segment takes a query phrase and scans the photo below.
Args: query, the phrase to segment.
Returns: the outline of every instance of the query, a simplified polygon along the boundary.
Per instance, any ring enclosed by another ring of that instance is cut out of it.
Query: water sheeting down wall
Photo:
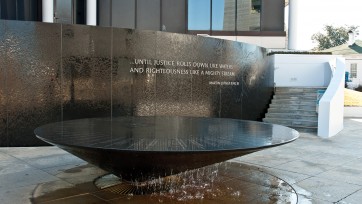
[[[266,50],[253,45],[230,41],[197,36],[154,31],[142,31],[125,29],[31,22],[9,21],[1,20],[0,25],[0,146],[28,146],[45,144],[35,138],[33,131],[38,126],[57,121],[91,117],[109,117],[141,115],[171,115],[205,117],[216,117],[259,120],[263,117],[269,103],[273,89],[273,72],[271,61],[266,56]]]

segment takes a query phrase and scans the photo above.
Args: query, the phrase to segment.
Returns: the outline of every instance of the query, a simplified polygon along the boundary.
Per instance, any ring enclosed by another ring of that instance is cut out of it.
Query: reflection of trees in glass
[[[252,4],[251,11],[253,13],[260,13],[261,9],[261,0],[252,0]]]
[[[261,1],[259,0],[248,0],[238,0],[237,3],[237,30],[240,31],[260,31],[260,21]]]

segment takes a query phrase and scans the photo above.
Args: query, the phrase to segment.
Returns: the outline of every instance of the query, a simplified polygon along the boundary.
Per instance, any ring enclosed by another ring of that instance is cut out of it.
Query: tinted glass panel
[[[160,12],[160,0],[137,0],[137,23],[136,27],[137,29],[148,30],[160,30],[160,17],[161,19]]]
[[[162,1],[162,29],[163,31],[180,33],[185,33],[186,25],[186,0],[165,0],[167,1]]]
[[[209,0],[189,0],[188,3],[188,30],[210,30],[210,23],[211,5],[211,1]]]
[[[72,0],[59,0],[55,1],[55,22],[58,23],[72,24]]]
[[[98,25],[101,26],[111,26],[111,5],[110,0],[101,0],[103,1],[98,1],[98,5],[97,3],[98,9],[97,7],[98,13]]]
[[[133,29],[135,28],[135,1],[133,0],[113,0],[112,3],[112,27],[130,28]]]
[[[237,3],[237,30],[240,31],[260,31],[260,20],[261,4],[261,0],[238,0]]]
[[[234,31],[235,29],[235,1],[237,0],[213,0],[212,3],[212,30],[217,30]]]

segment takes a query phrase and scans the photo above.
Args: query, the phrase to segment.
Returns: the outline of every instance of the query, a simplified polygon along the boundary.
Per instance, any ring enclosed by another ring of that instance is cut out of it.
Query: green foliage
[[[320,32],[313,34],[311,38],[313,41],[318,43],[317,47],[313,48],[313,50],[322,50],[337,46],[344,44],[348,41],[348,32],[351,30],[355,32],[358,32],[358,26],[345,26],[335,27],[331,25],[325,25],[323,29],[325,31],[322,33]]]

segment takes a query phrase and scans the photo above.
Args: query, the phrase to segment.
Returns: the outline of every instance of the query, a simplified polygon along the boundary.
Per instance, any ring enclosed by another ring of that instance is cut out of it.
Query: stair
[[[324,87],[299,88],[295,87],[277,87],[271,103],[269,107],[268,111],[263,121],[265,122],[287,126],[295,129],[301,132],[317,132],[318,122],[318,116],[316,110],[317,91],[327,89]]]

